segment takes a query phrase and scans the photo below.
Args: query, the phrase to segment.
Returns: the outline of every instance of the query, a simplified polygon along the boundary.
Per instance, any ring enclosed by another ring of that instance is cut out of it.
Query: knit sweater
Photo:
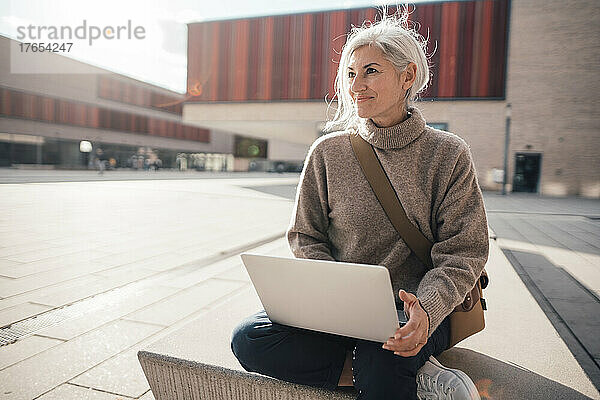
[[[389,271],[395,298],[398,303],[399,288],[416,294],[430,321],[429,336],[471,290],[485,265],[488,255],[488,233],[485,209],[469,147],[465,141],[456,135],[429,127],[418,109],[412,107],[410,117],[397,125],[379,129],[370,119],[360,119],[356,128],[328,134],[317,139],[309,149],[301,175],[290,225],[287,231],[288,242],[295,257],[385,266]],[[353,129],[372,145],[400,200],[410,221],[434,244],[431,253],[433,268],[429,269],[415,255],[401,238],[389,220],[366,179],[351,146],[350,135]]]

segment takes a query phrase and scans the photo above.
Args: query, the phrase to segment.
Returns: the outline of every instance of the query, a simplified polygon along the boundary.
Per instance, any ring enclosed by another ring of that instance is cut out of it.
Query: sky
[[[60,54],[181,93],[186,92],[187,56],[187,23],[202,21],[325,10],[380,6],[385,2],[381,0],[173,0],[104,0],[100,2],[77,0],[0,0],[0,34],[24,42],[37,42],[31,39],[27,30],[27,26],[67,26],[74,29],[86,22],[86,27],[96,26],[102,29],[107,27],[126,26],[131,21],[132,30],[137,26],[143,27],[143,39],[126,38],[126,29],[120,33],[124,36],[119,40],[96,40],[89,44],[90,39],[75,41],[70,52]],[[18,39],[20,25],[28,35],[23,39]],[[68,40],[58,40],[62,43]]]

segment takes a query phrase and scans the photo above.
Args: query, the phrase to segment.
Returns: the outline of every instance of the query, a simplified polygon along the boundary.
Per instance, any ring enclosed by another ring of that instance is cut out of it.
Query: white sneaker
[[[462,371],[442,366],[432,355],[422,368],[417,373],[417,396],[419,400],[481,400],[477,390],[472,380]]]

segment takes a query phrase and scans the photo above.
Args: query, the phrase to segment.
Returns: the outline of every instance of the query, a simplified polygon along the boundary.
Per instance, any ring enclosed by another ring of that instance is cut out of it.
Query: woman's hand
[[[390,337],[386,343],[382,346],[385,349],[392,351],[397,355],[408,357],[416,355],[426,343],[428,338],[429,324],[428,316],[421,306],[417,298],[414,294],[408,293],[403,290],[399,290],[399,297],[404,303],[404,310],[409,319],[406,325],[396,330],[394,337]]]

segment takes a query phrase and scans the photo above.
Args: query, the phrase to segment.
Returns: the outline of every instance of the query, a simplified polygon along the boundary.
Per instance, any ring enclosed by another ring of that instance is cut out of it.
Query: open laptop
[[[388,270],[381,266],[306,259],[286,258],[244,253],[241,257],[264,308],[271,321],[281,324],[372,341],[384,342],[394,334],[399,325],[399,315],[396,310],[394,296]]]

